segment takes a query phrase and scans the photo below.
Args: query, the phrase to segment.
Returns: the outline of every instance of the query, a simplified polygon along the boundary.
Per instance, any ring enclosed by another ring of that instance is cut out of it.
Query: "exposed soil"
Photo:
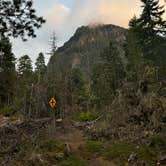
[[[56,132],[55,132],[53,137],[58,141],[63,143],[70,147],[71,153],[72,154],[73,154],[79,158],[88,160],[88,166],[118,166],[114,163],[112,162],[104,159],[103,157],[97,157],[96,155],[92,155],[90,158],[86,158],[83,154],[83,157],[82,154],[86,153],[86,145],[85,145],[88,140],[89,139],[85,136],[84,131],[74,126],[73,121],[72,121],[68,119],[64,119],[62,123],[57,125],[60,126],[56,128]]]

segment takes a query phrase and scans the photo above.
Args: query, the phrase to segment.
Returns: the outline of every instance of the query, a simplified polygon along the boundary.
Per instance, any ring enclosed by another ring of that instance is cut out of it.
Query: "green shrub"
[[[79,120],[82,121],[91,121],[95,119],[96,119],[96,115],[94,113],[90,112],[81,112],[78,117]]]
[[[161,148],[166,146],[166,140],[163,138],[159,136],[154,136],[156,137],[152,137],[150,141],[150,147]]]
[[[0,109],[0,114],[5,116],[9,116],[13,115],[14,111],[9,107],[8,106],[4,106],[4,107]]]
[[[104,153],[105,149],[102,143],[103,142],[92,141],[88,141],[86,144],[87,150],[92,153],[99,154],[97,155],[102,155]]]

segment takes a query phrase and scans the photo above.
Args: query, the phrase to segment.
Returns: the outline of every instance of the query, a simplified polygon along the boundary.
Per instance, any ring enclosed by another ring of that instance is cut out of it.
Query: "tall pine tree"
[[[160,0],[141,0],[142,4],[143,3],[142,7],[143,9],[141,14],[139,18],[137,19],[135,16],[130,22],[130,28],[131,26],[139,36],[140,43],[142,44],[147,53],[147,48],[149,48],[155,41],[156,43],[156,38],[163,36],[166,36],[166,21],[164,20],[163,19],[163,14],[165,13],[164,6],[160,6],[159,1]]]
[[[25,56],[20,57],[18,67],[18,71],[19,75],[28,77],[31,73],[32,75],[32,62],[29,56],[27,55],[23,55]]]
[[[143,53],[141,47],[140,41],[140,37],[139,35],[141,27],[140,28],[139,22],[136,16],[135,16],[130,20],[129,25],[129,30],[126,39],[125,49],[126,55],[128,61],[127,66],[127,79],[132,80],[138,80],[140,77],[140,69],[142,65],[143,61]]]
[[[135,18],[130,21],[130,27],[132,28],[132,32],[133,32],[137,39],[137,41],[142,52],[143,57],[150,61],[156,66],[159,68],[159,74],[161,75],[158,77],[162,79],[165,78],[166,72],[166,67],[165,69],[166,63],[165,56],[166,42],[166,38],[165,40],[166,34],[166,22],[163,18],[163,14],[165,13],[164,6],[159,5],[159,0],[141,0],[142,4],[143,3],[142,7],[143,9],[141,14],[139,18]]]
[[[142,0],[140,1],[144,4],[142,5],[143,11],[140,17],[139,21],[141,26],[144,31],[145,39],[150,39],[154,37],[159,34],[166,35],[166,22],[162,17],[165,11],[164,8],[164,6],[160,6],[159,4],[159,0]]]
[[[35,72],[38,78],[38,82],[40,82],[44,76],[44,75],[46,72],[45,58],[43,53],[39,53],[39,55],[36,60],[35,65],[36,69],[35,67]]]
[[[2,37],[1,36],[0,43],[0,103],[3,104],[10,104],[11,100],[12,100],[13,92],[14,83],[15,73],[15,59],[11,49],[12,49],[11,43],[10,43],[8,38]]]
[[[27,116],[27,113],[31,112],[32,102],[33,102],[32,97],[33,97],[34,81],[33,77],[32,62],[29,56],[27,55],[23,55],[25,56],[20,57],[18,61],[18,71],[17,88],[17,93],[16,95],[19,102],[19,107],[23,114]]]

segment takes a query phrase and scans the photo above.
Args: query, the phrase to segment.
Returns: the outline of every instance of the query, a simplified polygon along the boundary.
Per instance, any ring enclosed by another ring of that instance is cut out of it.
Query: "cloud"
[[[47,26],[48,28],[54,30],[55,28],[57,32],[61,31],[62,26],[63,24],[70,12],[70,9],[65,6],[61,4],[56,4],[47,14],[46,18],[47,22]]]
[[[52,8],[51,14],[48,15],[48,22],[50,22],[50,25],[54,27],[58,37],[59,37],[60,41],[60,43],[62,43],[70,38],[70,37],[79,26],[91,24],[95,23],[108,24],[114,24],[119,25],[124,27],[128,27],[128,22],[131,17],[135,14],[138,14],[140,9],[140,3],[136,3],[136,0],[130,1],[132,0],[117,0],[105,0],[75,0],[72,8],[64,10],[57,9],[57,5],[53,10]],[[56,14],[58,10],[60,10],[60,16],[58,17],[57,18]]]
[[[103,23],[108,24],[110,23],[118,25],[125,27],[128,27],[128,22],[131,17],[135,14],[138,15],[139,11],[139,3],[135,3],[135,1],[127,0],[118,0],[118,4],[117,1],[113,1],[107,0],[103,1],[101,0],[99,3],[97,13],[95,17],[96,17],[94,21],[95,22]]]
[[[46,16],[43,16],[46,18],[47,22],[43,26],[41,29],[37,30],[37,38],[33,39],[28,39],[28,41],[23,43],[21,39],[16,39],[12,40],[14,53],[15,53],[16,57],[19,57],[23,55],[28,54],[31,58],[34,63],[39,53],[42,52],[45,54],[46,59],[47,63],[49,59],[49,55],[46,54],[49,52],[50,46],[50,38],[54,30],[56,30],[56,33],[59,34],[61,33],[61,27],[67,15],[68,15],[69,9],[62,4],[58,4],[58,3],[52,7],[49,11],[46,11]]]
[[[73,7],[69,10],[68,11],[61,21],[61,28],[59,32],[60,33],[67,33],[74,30],[79,26],[83,25],[87,25],[91,23],[116,24],[124,27],[128,27],[128,23],[131,18],[135,15],[139,16],[139,15],[141,11],[141,7],[140,9],[141,4],[140,0],[112,0],[75,0],[74,3]],[[56,22],[56,19],[49,18],[47,18],[52,20],[52,22]],[[53,10],[52,13],[54,16],[54,12],[56,16],[56,10]],[[161,4],[164,4],[164,0],[160,0]]]
[[[46,16],[43,16],[47,19],[47,23],[38,31],[37,35],[38,37],[23,44],[20,40],[14,40],[14,51],[17,57],[24,55],[22,54],[27,54],[31,56],[31,57],[34,62],[39,52],[47,53],[49,50],[49,44],[50,36],[54,30],[56,34],[58,39],[58,45],[61,45],[71,37],[75,31],[79,26],[91,24],[95,23],[108,24],[114,24],[125,27],[128,27],[128,23],[131,18],[135,13],[138,17],[141,10],[140,6],[141,6],[140,0],[82,0],[73,0],[73,4],[70,8],[66,6],[58,1],[49,0],[48,3],[52,2],[50,7],[44,7],[44,3],[48,2],[43,2],[42,7],[42,12]],[[161,4],[165,4],[164,0],[160,0]],[[37,10],[41,10],[38,3]],[[50,56],[46,55],[47,62]],[[165,16],[166,19],[166,13]]]

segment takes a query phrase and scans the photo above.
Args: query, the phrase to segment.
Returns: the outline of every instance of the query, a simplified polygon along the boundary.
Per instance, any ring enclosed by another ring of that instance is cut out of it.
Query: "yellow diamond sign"
[[[51,98],[49,102],[49,105],[52,107],[50,108],[54,108],[56,105],[56,100],[53,98]]]

